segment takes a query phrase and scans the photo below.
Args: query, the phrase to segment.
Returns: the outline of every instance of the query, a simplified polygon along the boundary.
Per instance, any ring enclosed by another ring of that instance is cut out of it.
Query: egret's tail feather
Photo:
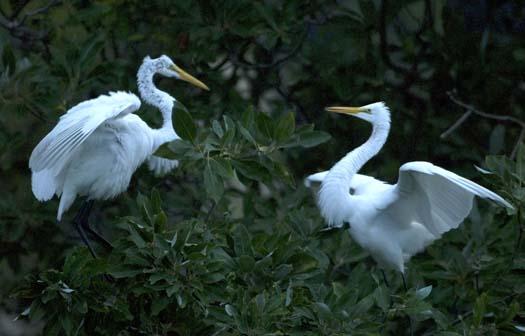
[[[40,201],[46,201],[52,198],[56,191],[56,180],[54,175],[51,170],[45,169],[37,172],[33,172],[32,177],[32,190],[36,198]]]
[[[68,210],[73,203],[76,197],[76,193],[67,192],[69,191],[65,190],[64,191],[60,199],[60,202],[57,215],[57,220],[60,221],[64,212]]]

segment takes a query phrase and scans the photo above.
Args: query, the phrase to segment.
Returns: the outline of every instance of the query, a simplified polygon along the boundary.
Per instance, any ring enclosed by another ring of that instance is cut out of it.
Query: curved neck
[[[348,192],[353,175],[359,171],[365,163],[378,153],[385,143],[389,132],[390,127],[388,123],[376,124],[373,127],[372,134],[366,142],[349,153],[333,166],[325,180],[328,181],[335,179]]]
[[[386,141],[389,132],[390,124],[390,120],[385,120],[384,122],[374,123],[372,133],[369,139],[363,144],[349,153],[333,166],[323,181],[319,194],[319,202],[323,215],[330,225],[341,226],[348,216],[347,208],[348,202],[351,202],[350,188],[352,178],[362,167],[365,163],[378,153]]]
[[[137,76],[137,81],[139,92],[142,98],[146,103],[158,108],[163,116],[163,123],[161,128],[153,130],[153,152],[162,144],[179,138],[173,127],[172,120],[172,112],[174,104],[174,98],[168,94],[156,88],[153,81],[153,78],[156,72],[155,68],[149,63],[143,63],[139,69]]]

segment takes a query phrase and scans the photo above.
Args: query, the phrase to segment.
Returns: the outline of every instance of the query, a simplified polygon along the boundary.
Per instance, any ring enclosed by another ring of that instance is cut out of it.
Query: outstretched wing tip
[[[123,117],[128,114],[132,113],[140,108],[140,99],[134,94],[121,91],[111,92],[107,95],[101,95],[96,98],[84,101],[70,108],[65,114],[61,116],[57,124],[39,143],[35,148],[32,153],[29,160],[29,167],[33,172],[37,172],[47,169],[51,170],[55,175],[59,173],[71,156],[84,140],[88,137],[103,123],[108,120]]]

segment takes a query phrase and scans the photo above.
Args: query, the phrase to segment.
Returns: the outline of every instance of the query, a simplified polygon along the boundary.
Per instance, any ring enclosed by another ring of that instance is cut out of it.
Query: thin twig
[[[12,20],[16,18],[27,5],[30,1],[31,0],[26,0],[22,1],[19,1],[18,6],[10,16],[11,21]]]
[[[504,121],[513,123],[521,127],[521,131],[519,136],[512,150],[510,158],[514,159],[517,153],[520,144],[525,138],[525,122],[515,117],[511,116],[501,115],[484,112],[477,109],[473,106],[462,101],[450,91],[448,91],[447,94],[450,100],[459,106],[460,106],[468,111],[454,123],[451,127],[441,134],[441,138],[443,139],[459,127],[467,118],[471,114],[475,114],[484,118],[496,120],[500,121]]]
[[[252,63],[242,59],[238,57],[231,58],[232,63],[239,65],[241,67],[251,69],[260,69],[271,68],[277,66],[282,63],[288,60],[297,54],[301,48],[306,38],[307,33],[303,33],[301,38],[299,42],[294,46],[292,50],[285,55],[279,58],[274,59],[271,63],[258,64]]]
[[[462,123],[466,121],[467,119],[473,112],[472,110],[467,110],[457,121],[444,132],[443,132],[440,136],[441,139],[445,139],[447,137],[458,128],[460,127]]]
[[[38,8],[23,15],[23,16],[20,21],[20,25],[23,24],[28,17],[34,16],[47,11],[52,7],[56,5],[61,1],[59,0],[50,0],[48,4],[40,8]]]
[[[471,110],[473,113],[486,118],[491,119],[503,121],[508,121],[513,122],[517,124],[523,128],[525,128],[525,122],[512,116],[507,116],[488,113],[478,110],[471,105],[465,103],[456,97],[450,90],[447,94],[452,101],[458,105],[468,110]]]
[[[29,12],[23,15],[23,16],[19,21],[17,18],[20,13],[26,6],[29,1],[24,2],[20,6],[9,18],[3,13],[0,17],[0,26],[6,29],[13,37],[30,42],[38,40],[46,40],[48,36],[49,32],[45,31],[40,31],[34,30],[24,25],[25,20],[30,17],[36,15],[46,12],[50,8],[58,4],[61,0],[51,0],[47,5]]]

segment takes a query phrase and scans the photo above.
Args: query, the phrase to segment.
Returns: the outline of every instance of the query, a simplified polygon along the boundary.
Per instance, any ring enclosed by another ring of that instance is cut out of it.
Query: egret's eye
[[[354,189],[356,188],[350,188],[349,191],[350,194],[353,195],[354,195],[356,190]]]

